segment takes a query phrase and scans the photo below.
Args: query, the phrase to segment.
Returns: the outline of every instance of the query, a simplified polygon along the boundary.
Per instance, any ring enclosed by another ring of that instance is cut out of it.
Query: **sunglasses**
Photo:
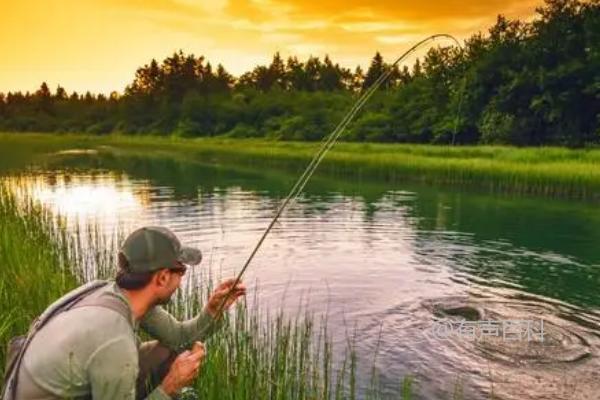
[[[187,270],[187,266],[179,262],[175,268],[171,268],[170,271],[178,274],[182,276],[184,275]]]

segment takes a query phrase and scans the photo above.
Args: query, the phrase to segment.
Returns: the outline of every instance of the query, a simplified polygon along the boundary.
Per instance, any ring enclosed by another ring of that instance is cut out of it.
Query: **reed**
[[[4,186],[0,184],[0,344],[0,367],[4,368],[6,344],[11,337],[25,332],[33,319],[46,308],[49,303],[76,285],[77,281],[68,269],[67,254],[65,250],[66,238],[63,230],[55,228],[56,222],[50,214],[30,203],[17,204],[15,199]]]

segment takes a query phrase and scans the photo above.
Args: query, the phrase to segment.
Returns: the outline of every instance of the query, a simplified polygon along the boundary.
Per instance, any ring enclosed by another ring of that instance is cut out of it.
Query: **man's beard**
[[[155,301],[155,305],[165,305],[171,302],[173,297],[175,293],[175,289],[170,295],[164,298],[159,298]]]

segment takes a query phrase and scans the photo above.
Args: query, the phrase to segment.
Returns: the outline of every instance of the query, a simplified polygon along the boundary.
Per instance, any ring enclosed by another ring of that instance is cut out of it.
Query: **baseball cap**
[[[200,250],[192,247],[182,245],[174,233],[165,227],[151,226],[140,228],[132,232],[126,239],[121,247],[121,251],[126,258],[129,264],[129,270],[132,272],[149,272],[164,268],[177,268],[180,263],[191,265],[196,265],[200,263],[202,259],[202,254]]]

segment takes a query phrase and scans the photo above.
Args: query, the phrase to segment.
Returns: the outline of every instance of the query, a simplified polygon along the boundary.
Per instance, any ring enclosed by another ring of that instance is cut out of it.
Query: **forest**
[[[412,64],[393,68],[390,77],[352,123],[341,140],[363,142],[458,144],[505,144],[521,146],[553,145],[575,147],[598,144],[600,140],[600,1],[547,0],[529,23],[500,16],[487,32],[475,34],[465,40],[462,49],[455,46],[434,46]],[[309,141],[319,140],[333,129],[361,92],[370,86],[390,65],[377,51],[367,69],[342,67],[329,57],[300,60],[292,55],[286,59],[275,53],[269,65],[260,65],[238,77],[231,75],[221,64],[214,66],[207,58],[178,50],[161,62],[154,59],[136,70],[134,80],[120,93],[102,94],[67,92],[62,86],[50,89],[44,81],[36,92],[0,92],[0,132],[68,132],[94,134],[145,134],[186,137],[222,136],[236,138],[260,137],[265,139]]]

